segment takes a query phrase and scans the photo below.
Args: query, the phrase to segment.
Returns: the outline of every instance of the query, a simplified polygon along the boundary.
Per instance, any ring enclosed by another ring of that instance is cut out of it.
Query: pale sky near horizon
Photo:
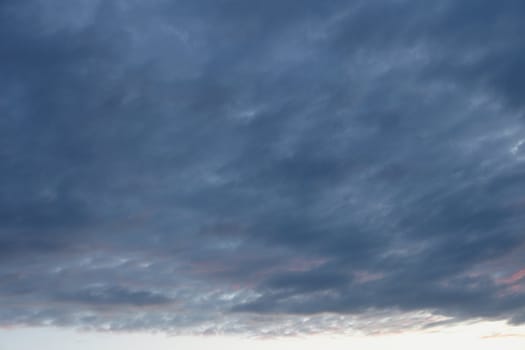
[[[395,345],[403,349],[468,347],[516,350],[522,344],[525,314],[525,0],[0,0],[0,350],[28,350],[36,347],[81,349],[165,347],[212,348],[214,343],[267,348],[300,348],[310,344],[377,349]],[[164,338],[162,334],[193,334],[189,337]],[[78,334],[70,329],[92,329]]]
[[[57,328],[21,328],[0,330],[0,350],[93,350],[113,350],[117,349],[136,350],[208,350],[225,349],[234,350],[239,349],[262,350],[316,350],[320,349],[341,350],[353,349],[366,350],[421,350],[465,349],[488,350],[523,350],[525,343],[525,327],[511,327],[501,322],[482,322],[473,324],[450,327],[439,330],[368,336],[364,335],[346,336],[327,335],[271,338],[264,339],[234,336],[172,336],[161,333],[156,334],[135,332],[130,333],[94,332],[79,331]]]

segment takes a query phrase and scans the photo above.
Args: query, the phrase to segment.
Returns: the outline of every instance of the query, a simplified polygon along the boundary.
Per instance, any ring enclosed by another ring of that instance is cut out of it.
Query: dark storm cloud
[[[125,288],[115,286],[107,287],[100,287],[96,286],[73,293],[71,293],[60,296],[60,300],[63,300],[85,304],[96,305],[109,305],[113,306],[117,305],[129,305],[140,306],[164,304],[168,303],[169,299],[161,295],[147,291],[140,291],[129,290]]]
[[[277,323],[290,333],[316,332],[333,327],[332,314],[361,319],[367,324],[388,315],[406,328],[410,313],[427,312],[433,315],[416,320],[430,325],[442,322],[438,315],[457,321],[473,318],[496,318],[523,324],[525,309],[525,233],[525,130],[523,112],[525,46],[521,38],[525,8],[521,1],[441,1],[430,4],[416,1],[163,1],[46,1],[0,2],[0,270],[1,322],[5,324],[47,324],[118,329],[159,329],[177,331],[278,333]]]

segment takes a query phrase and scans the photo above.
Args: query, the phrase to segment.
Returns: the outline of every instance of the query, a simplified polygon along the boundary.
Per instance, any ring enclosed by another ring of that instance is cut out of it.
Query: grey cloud
[[[98,305],[114,306],[123,305],[143,306],[152,305],[159,305],[169,303],[170,299],[162,295],[153,292],[140,290],[132,290],[117,286],[94,286],[85,289],[70,293],[66,293],[58,296],[58,299],[68,302],[75,302],[84,304],[88,304],[93,306]]]
[[[523,7],[520,1],[443,1],[429,5],[411,1],[187,1],[48,1],[0,2],[0,261],[0,295],[5,302],[0,313],[2,324],[54,324],[67,326],[217,332],[258,332],[279,319],[284,329],[317,330],[327,327],[329,317],[347,317],[370,324],[369,313],[405,314],[429,312],[428,323],[493,317],[520,324],[525,307],[523,281],[512,277],[525,268],[523,224],[525,156],[521,74],[524,52],[521,40]],[[101,313],[101,307],[111,307],[112,315]],[[313,317],[304,328],[298,320]]]

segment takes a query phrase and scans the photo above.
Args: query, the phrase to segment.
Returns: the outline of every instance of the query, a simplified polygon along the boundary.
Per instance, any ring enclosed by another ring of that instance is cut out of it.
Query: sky
[[[283,349],[304,348],[305,342],[376,349],[395,344],[409,350],[433,343],[439,349],[461,343],[505,350],[515,349],[525,341],[525,40],[525,3],[521,0],[264,0],[0,0],[0,350],[57,349],[58,342],[72,350],[110,347],[127,342],[142,350],[149,345],[206,349],[219,342],[232,349],[245,347]]]

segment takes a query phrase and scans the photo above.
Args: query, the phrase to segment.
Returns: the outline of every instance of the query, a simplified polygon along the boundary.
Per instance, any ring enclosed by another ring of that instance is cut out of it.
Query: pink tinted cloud
[[[365,283],[382,279],[385,277],[383,273],[372,273],[367,271],[363,271],[359,270],[360,271],[356,271],[353,273],[354,277],[358,283]]]
[[[514,284],[520,281],[525,278],[525,268],[518,271],[509,277],[504,279],[501,279],[500,281],[505,284]]]
[[[326,263],[328,259],[320,258],[315,258],[311,259],[305,258],[297,258],[290,261],[289,261],[286,267],[287,271],[301,272],[305,272],[311,270],[320,266]]]

